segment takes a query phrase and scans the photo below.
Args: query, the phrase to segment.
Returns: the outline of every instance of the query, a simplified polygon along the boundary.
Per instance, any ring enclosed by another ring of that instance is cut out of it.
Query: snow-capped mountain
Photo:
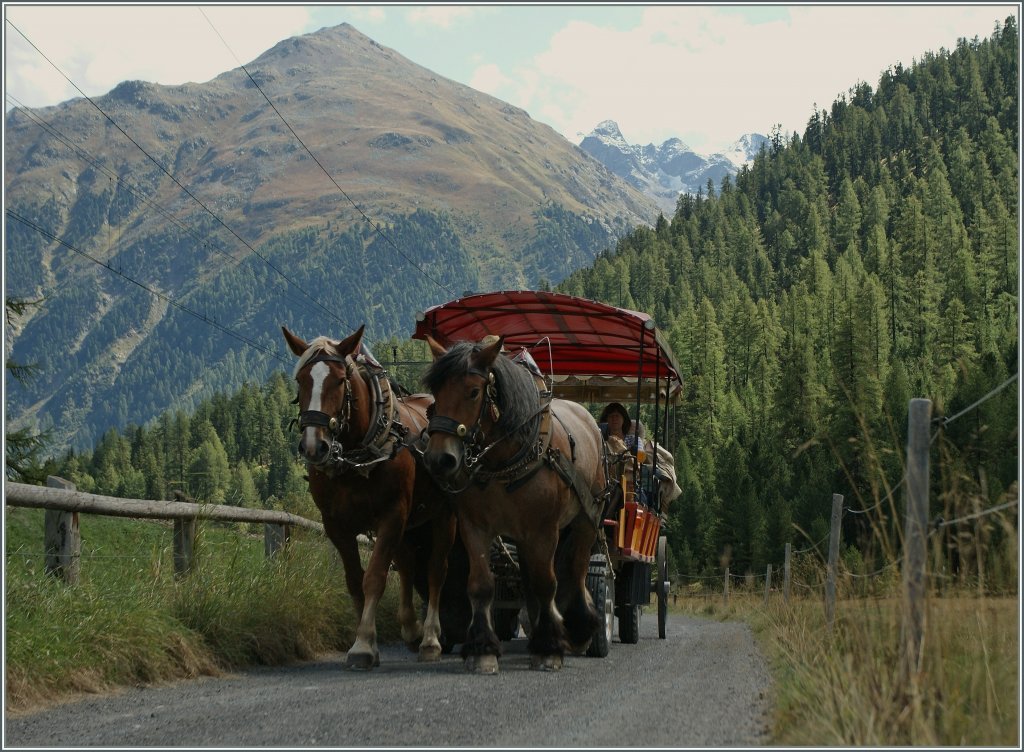
[[[696,153],[679,138],[670,138],[657,147],[653,143],[645,146],[632,145],[627,142],[615,121],[605,119],[580,144],[581,149],[600,161],[610,170],[653,198],[668,212],[674,212],[679,193],[705,192],[708,179],[719,185],[725,175],[734,175],[746,164],[751,163],[768,138],[760,134],[745,134],[725,151],[707,156]]]

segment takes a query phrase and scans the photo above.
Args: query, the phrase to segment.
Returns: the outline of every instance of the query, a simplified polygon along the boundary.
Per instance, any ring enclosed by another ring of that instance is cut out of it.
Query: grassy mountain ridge
[[[652,222],[656,211],[649,201],[548,127],[508,104],[438,76],[344,25],[283,41],[245,67],[301,139],[295,137],[240,68],[205,83],[164,86],[128,80],[93,102],[77,99],[37,111],[12,110],[7,117],[6,173],[7,209],[44,232],[8,216],[5,293],[45,302],[8,326],[7,355],[42,367],[40,379],[10,390],[8,415],[15,423],[56,427],[57,446],[87,447],[109,426],[152,419],[160,410],[254,377],[264,377],[279,362],[219,330],[226,327],[274,352],[282,353],[278,325],[286,322],[307,333],[342,335],[366,322],[371,337],[405,336],[416,311],[471,289],[531,286],[564,278],[638,223]]]

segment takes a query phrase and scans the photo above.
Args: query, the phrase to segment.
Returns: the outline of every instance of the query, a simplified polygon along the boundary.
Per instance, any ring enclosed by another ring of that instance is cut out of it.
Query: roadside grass
[[[726,607],[721,591],[713,595],[679,598],[674,610],[708,618],[745,621],[751,626],[772,667],[775,682],[772,744],[783,746],[1019,746],[1019,598],[980,596],[973,590],[928,598],[922,678],[917,686],[906,686],[899,681],[901,613],[898,591],[877,597],[838,599],[833,630],[827,629],[823,598],[792,596],[789,605],[784,604],[781,593],[773,592],[766,607],[762,590],[735,590]]]
[[[263,537],[247,534],[243,526],[199,522],[195,568],[183,578],[173,575],[172,525],[162,522],[82,515],[81,581],[72,587],[44,574],[43,510],[7,507],[5,521],[6,553],[5,572],[6,710],[16,712],[39,708],[87,693],[205,675],[257,664],[279,664],[308,659],[324,652],[347,650],[353,640],[355,621],[339,558],[325,538],[299,530],[285,550],[272,560],[265,559]],[[395,617],[397,586],[390,582],[379,612],[378,639],[386,643],[400,639]]]

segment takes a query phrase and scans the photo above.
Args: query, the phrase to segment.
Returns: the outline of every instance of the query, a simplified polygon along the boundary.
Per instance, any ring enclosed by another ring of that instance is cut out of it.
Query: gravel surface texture
[[[505,643],[499,675],[469,675],[456,654],[444,656],[439,664],[422,664],[400,644],[383,648],[380,667],[369,673],[344,671],[341,654],[298,665],[248,670],[225,677],[194,680],[157,688],[134,688],[111,696],[93,697],[33,714],[6,718],[4,747],[472,747],[747,747],[768,745],[771,676],[747,626],[669,614],[666,640],[657,639],[656,615],[644,613],[639,644],[613,643],[607,658],[568,657],[561,672],[530,671],[525,638]]]

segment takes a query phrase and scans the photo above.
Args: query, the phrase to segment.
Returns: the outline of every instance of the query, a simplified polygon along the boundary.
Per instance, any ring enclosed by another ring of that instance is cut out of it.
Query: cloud
[[[589,133],[600,120],[616,119],[628,141],[642,144],[679,136],[697,150],[707,153],[723,148],[744,133],[754,131],[766,134],[777,123],[785,133],[803,130],[815,106],[826,109],[839,96],[862,80],[875,87],[883,70],[900,61],[906,66],[926,51],[953,47],[959,37],[988,36],[994,24],[1010,12],[1009,6],[792,6],[773,20],[758,22],[732,9],[701,6],[660,6],[647,8],[633,28],[613,28],[590,22],[571,21],[554,33],[546,49],[502,78],[495,93],[542,117],[571,140],[577,132]]]
[[[16,31],[9,28],[7,33],[5,89],[28,106],[39,106],[82,95],[40,56],[44,54],[90,97],[107,93],[123,79],[127,70],[134,78],[167,85],[207,81],[225,71],[249,62],[285,37],[300,33],[309,16],[302,6],[207,6],[201,14],[197,6],[64,6],[58,7],[36,6],[6,7],[7,18],[39,48],[38,52]]]
[[[407,21],[411,24],[421,24],[446,29],[451,28],[453,24],[471,17],[474,13],[473,8],[453,6],[431,6],[412,9],[407,12]]]
[[[479,91],[495,95],[512,85],[512,81],[506,76],[502,72],[499,66],[492,63],[482,65],[474,70],[469,82],[469,86]]]

